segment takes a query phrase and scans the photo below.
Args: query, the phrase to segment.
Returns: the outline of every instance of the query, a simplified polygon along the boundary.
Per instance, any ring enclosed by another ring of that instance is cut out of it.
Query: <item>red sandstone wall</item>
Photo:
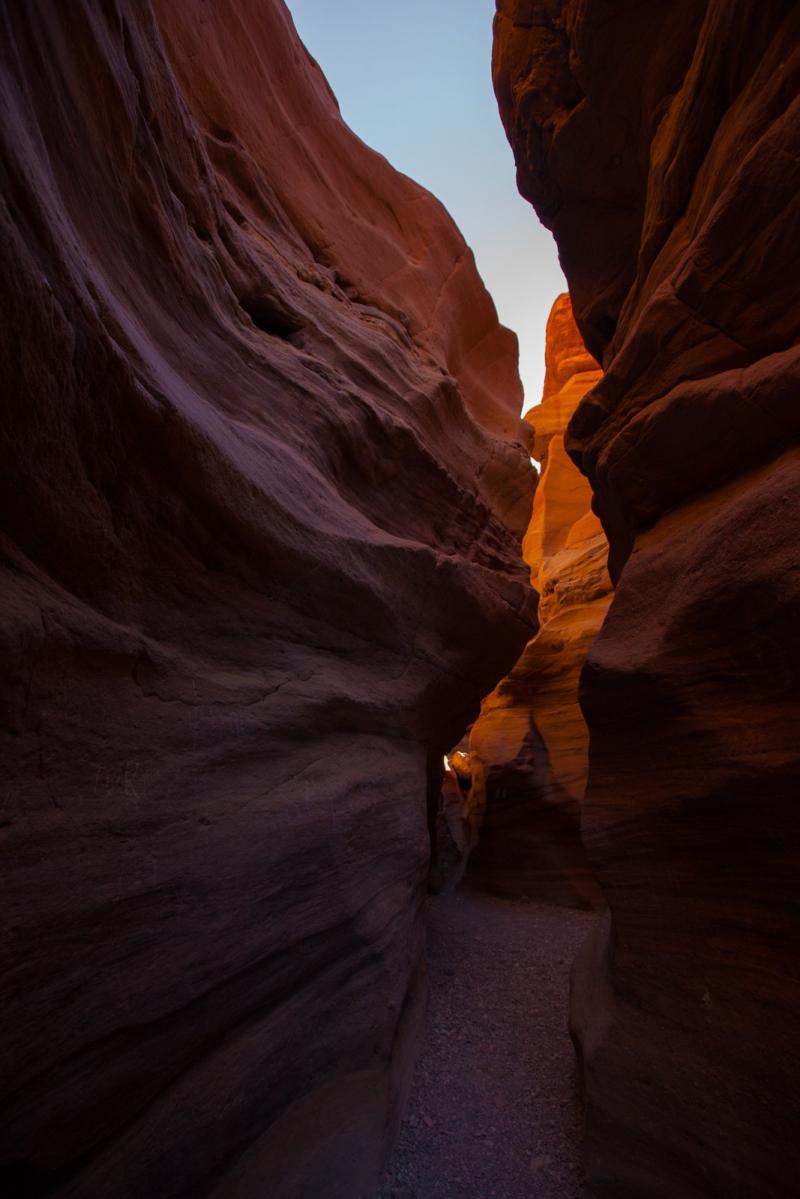
[[[518,549],[531,501],[531,473],[520,439],[515,337],[501,327],[466,246],[440,204],[362,144],[342,123],[328,85],[301,45],[281,0],[35,1],[0,6],[3,190],[0,205],[0,361],[6,396],[0,452],[2,709],[2,1064],[0,1078],[0,1191],[84,1199],[371,1195],[415,1042],[421,1005],[421,908],[427,873],[426,777],[531,634],[530,596]]]
[[[587,651],[607,612],[611,588],[606,570],[607,542],[591,507],[591,487],[564,452],[563,433],[581,397],[600,380],[601,372],[584,347],[573,318],[568,294],[557,298],[548,322],[546,342],[546,376],[542,401],[525,415],[536,433],[532,451],[543,467],[523,548],[539,598],[539,630],[513,668],[485,701],[470,734],[471,802],[479,839],[469,862],[469,877],[479,886],[503,894],[523,895],[575,906],[602,906],[603,901],[580,840],[579,821],[587,774],[588,733],[578,703],[579,676]]]
[[[604,364],[603,380],[580,404],[566,434],[566,449],[589,478],[610,544],[616,595],[584,670],[581,697],[592,740],[582,836],[612,910],[608,937],[587,949],[574,974],[573,1023],[585,1064],[589,1171],[592,1193],[607,1199],[703,1199],[794,1195],[798,1173],[798,943],[800,636],[798,392],[800,377],[800,8],[787,3],[721,0],[607,4],[600,0],[499,0],[493,71],[500,107],[517,159],[520,187],[555,234],[585,342]]]

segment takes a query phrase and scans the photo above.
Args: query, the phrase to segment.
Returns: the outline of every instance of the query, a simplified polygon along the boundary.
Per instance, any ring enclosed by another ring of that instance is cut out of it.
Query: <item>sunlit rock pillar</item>
[[[469,861],[469,876],[473,883],[495,892],[588,907],[603,904],[581,841],[579,823],[587,770],[588,733],[578,702],[579,677],[589,646],[607,611],[611,590],[606,568],[607,542],[591,507],[591,488],[564,451],[563,432],[580,398],[599,380],[601,371],[584,347],[573,318],[568,295],[557,299],[548,322],[546,341],[546,375],[542,402],[525,416],[534,431],[533,452],[542,469],[523,549],[538,593],[540,629],[512,670],[485,701],[470,736],[471,808],[477,843]]]

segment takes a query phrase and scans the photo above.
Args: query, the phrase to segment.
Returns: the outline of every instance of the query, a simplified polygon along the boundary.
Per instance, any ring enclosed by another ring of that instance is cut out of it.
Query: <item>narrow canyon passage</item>
[[[282,0],[0,0],[0,854],[0,1199],[797,1199],[800,1170],[800,619],[800,4],[781,0],[499,0],[401,5],[314,0],[346,54],[342,105]],[[441,168],[441,199],[347,122],[351,78],[396,136]],[[543,343],[529,294],[545,284],[528,225],[564,269],[545,334],[543,387],[523,387],[521,347]],[[454,217],[459,196],[521,312],[515,323]],[[514,197],[520,228],[482,187],[484,178]],[[431,47],[432,12],[445,27],[442,54]]]
[[[428,951],[430,995],[425,1045],[415,1071],[411,1096],[397,1147],[388,1163],[378,1199],[578,1199],[582,1196],[581,1117],[575,1058],[566,1025],[570,963],[598,917],[592,913],[518,900],[501,899],[466,888],[430,900]]]

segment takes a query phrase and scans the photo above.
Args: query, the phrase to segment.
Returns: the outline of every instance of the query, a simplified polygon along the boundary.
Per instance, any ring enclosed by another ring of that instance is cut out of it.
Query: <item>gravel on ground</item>
[[[569,970],[574,955],[597,918],[594,914],[519,900],[499,899],[464,888],[430,900],[428,951],[430,994],[426,1041],[414,1075],[410,1100],[397,1146],[387,1165],[378,1199],[582,1199],[581,1112],[574,1053],[567,1029]]]

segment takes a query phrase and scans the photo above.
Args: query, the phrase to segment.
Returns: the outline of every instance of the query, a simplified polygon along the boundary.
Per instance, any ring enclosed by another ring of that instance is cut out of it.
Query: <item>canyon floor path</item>
[[[415,1072],[411,1098],[397,1146],[387,1167],[378,1199],[582,1199],[581,1113],[575,1059],[567,1028],[569,973],[572,958],[596,919],[594,914],[523,901],[500,899],[462,888],[453,894],[431,899],[428,956],[430,999],[426,1042]]]

